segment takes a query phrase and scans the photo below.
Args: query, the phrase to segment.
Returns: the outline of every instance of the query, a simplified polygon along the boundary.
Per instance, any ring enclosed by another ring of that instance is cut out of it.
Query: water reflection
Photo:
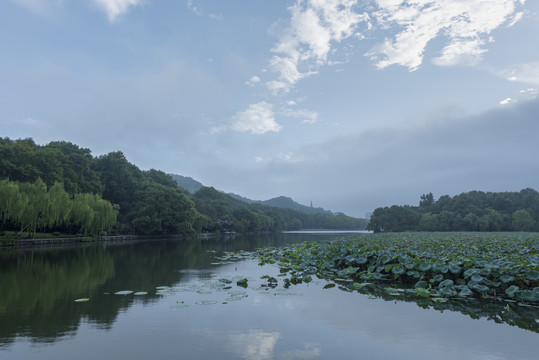
[[[226,251],[251,250],[265,246],[285,246],[300,240],[327,239],[303,234],[185,241],[153,241],[115,245],[105,244],[49,249],[4,249],[0,251],[0,351],[8,350],[13,359],[42,358],[24,345],[18,354],[22,339],[36,343],[49,342],[55,345],[43,351],[51,357],[63,354],[84,359],[100,357],[117,348],[122,344],[121,357],[142,358],[153,355],[150,347],[170,356],[193,358],[250,359],[280,359],[349,357],[352,350],[373,358],[422,358],[450,358],[436,353],[442,349],[452,349],[451,343],[466,347],[452,350],[451,356],[463,357],[461,352],[473,348],[477,353],[506,355],[500,340],[510,335],[511,351],[518,350],[514,358],[526,358],[526,345],[538,329],[538,312],[536,308],[510,307],[515,311],[504,313],[503,305],[475,300],[467,302],[434,304],[410,299],[393,297],[381,292],[375,300],[356,292],[350,293],[337,289],[322,289],[326,282],[315,278],[312,283],[284,288],[278,268],[270,266],[259,267],[253,260],[216,265],[216,258]],[[119,296],[113,294],[120,290],[147,291],[145,296]],[[261,276],[267,274],[278,279],[278,287],[272,288]],[[475,343],[478,329],[485,334],[481,339],[485,344],[478,349]],[[245,290],[235,283],[241,277],[248,277],[248,286]],[[472,323],[460,314],[476,319],[491,320]],[[77,298],[91,298],[87,303],[74,303]],[[156,287],[169,288],[170,292],[156,292]],[[401,355],[404,348],[411,352],[409,357]],[[504,324],[515,325],[532,332],[509,327]],[[94,342],[100,342],[100,348],[91,347]]]
[[[214,259],[207,253],[240,250],[250,250],[265,246],[283,246],[302,239],[304,237],[281,234],[275,236],[263,234],[249,237],[243,236],[225,239],[174,241],[152,241],[111,245],[107,244],[66,247],[26,249],[0,249],[0,345],[10,343],[18,336],[26,336],[34,341],[49,342],[74,333],[83,317],[103,330],[111,327],[121,310],[129,307],[136,301],[151,303],[160,298],[155,293],[156,286],[172,286],[185,278],[192,278],[187,269],[209,269]],[[127,289],[135,291],[146,291],[151,294],[138,300],[131,297],[103,296]],[[79,298],[91,298],[88,303],[80,304],[73,301]]]

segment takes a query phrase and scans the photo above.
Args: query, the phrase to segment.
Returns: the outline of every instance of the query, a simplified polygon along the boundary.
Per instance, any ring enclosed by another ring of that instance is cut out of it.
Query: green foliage
[[[197,215],[193,203],[177,185],[169,186],[165,186],[160,183],[147,181],[136,192],[133,197],[134,201],[130,211],[127,216],[136,233],[143,234],[175,234],[192,235],[195,231],[192,225]]]
[[[34,235],[38,229],[53,229],[68,232],[75,231],[84,234],[96,234],[102,231],[148,235],[161,234],[165,235],[180,234],[186,235],[204,231],[223,231],[217,220],[233,224],[232,228],[238,232],[265,232],[308,228],[337,229],[364,229],[367,220],[352,218],[344,215],[321,212],[316,209],[309,213],[288,208],[278,208],[256,203],[249,204],[231,197],[214,189],[195,184],[200,189],[192,195],[177,185],[178,179],[154,169],[143,171],[128,161],[122,152],[113,152],[94,158],[90,151],[68,142],[52,142],[44,146],[38,145],[31,139],[15,140],[0,137],[0,178],[9,185],[3,186],[0,195],[3,204],[0,216],[2,233],[8,228],[24,229]]]
[[[40,177],[48,187],[57,182],[63,183],[65,190],[71,194],[83,192],[92,193],[99,193],[102,189],[98,173],[92,169],[93,158],[90,150],[81,148],[69,142],[52,142],[44,146],[36,145],[32,139],[14,140],[7,138],[0,138],[0,179],[7,179],[20,182],[34,182]]]
[[[220,192],[212,187],[203,187],[194,194],[193,198],[197,211],[207,217],[210,221],[206,230],[211,231],[220,230],[216,223],[219,219],[234,222],[236,232],[266,232],[286,230],[315,229],[364,229],[367,220],[354,218],[341,214],[334,215],[329,213],[307,213],[288,208],[282,208],[272,207],[258,203],[247,203]]]
[[[38,229],[53,231],[58,228],[74,225],[78,227],[83,234],[97,235],[103,231],[109,231],[116,222],[117,211],[110,202],[102,199],[99,195],[89,194],[78,194],[71,196],[65,191],[62,184],[57,182],[47,190],[47,186],[39,177],[34,183],[21,183],[4,180],[0,180],[0,213],[2,220],[2,232],[7,226],[22,231],[27,231],[30,236],[34,237]]]
[[[515,231],[533,231],[536,226],[536,222],[527,210],[516,210],[512,215],[512,226]]]
[[[539,231],[539,193],[532,189],[524,189],[519,192],[487,193],[476,191],[461,194],[452,198],[447,195],[441,197],[435,202],[432,193],[421,196],[419,207],[405,206],[394,206],[375,209],[367,228],[375,232],[394,231],[479,231],[486,232],[509,231]]]
[[[289,273],[294,277],[300,278],[310,274],[315,274],[319,277],[339,282],[345,287],[361,279],[372,281],[382,281],[378,285],[369,287],[374,291],[378,288],[388,294],[396,296],[402,292],[436,301],[434,297],[444,299],[473,296],[481,298],[485,297],[494,299],[504,294],[511,298],[515,297],[519,300],[539,304],[539,235],[532,233],[410,233],[403,234],[366,234],[347,237],[333,241],[313,242],[306,242],[276,251],[272,248],[260,249],[258,253],[261,264],[276,262],[283,273]],[[403,290],[387,287],[388,279],[407,289]]]

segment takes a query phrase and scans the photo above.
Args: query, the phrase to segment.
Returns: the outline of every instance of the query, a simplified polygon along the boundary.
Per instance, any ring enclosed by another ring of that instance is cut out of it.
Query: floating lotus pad
[[[314,273],[320,278],[337,282],[344,291],[357,290],[358,280],[383,282],[394,281],[404,287],[421,283],[420,289],[427,289],[429,283],[437,289],[417,292],[413,289],[408,294],[421,297],[438,298],[471,297],[492,298],[511,295],[524,302],[539,302],[539,293],[533,289],[539,288],[539,235],[534,233],[386,233],[358,235],[342,238],[335,241],[305,242],[280,249],[258,249],[258,257],[261,266],[267,263],[277,263],[283,273],[291,275],[288,284],[302,283],[301,279]],[[390,290],[384,291],[382,287],[374,286],[369,288],[369,292],[381,291],[387,295],[395,292]],[[506,290],[517,283],[520,287],[518,291]]]
[[[204,300],[200,301],[197,301],[196,304],[199,305],[213,305],[218,303],[218,301],[212,300]]]
[[[130,290],[121,290],[123,291],[119,291],[115,292],[115,295],[124,295],[122,296],[133,294],[134,292]]]
[[[172,305],[171,308],[187,308],[188,306],[188,304],[186,304],[182,301],[177,301],[176,304]]]

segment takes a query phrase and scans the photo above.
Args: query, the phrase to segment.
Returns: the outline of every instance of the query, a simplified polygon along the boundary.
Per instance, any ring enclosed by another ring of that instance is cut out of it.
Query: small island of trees
[[[454,196],[444,195],[435,201],[432,193],[422,195],[418,206],[396,205],[376,209],[370,219],[367,229],[377,232],[426,231],[476,231],[487,232],[510,231],[539,231],[539,193],[533,189],[528,188],[517,192],[489,192],[473,191]]]

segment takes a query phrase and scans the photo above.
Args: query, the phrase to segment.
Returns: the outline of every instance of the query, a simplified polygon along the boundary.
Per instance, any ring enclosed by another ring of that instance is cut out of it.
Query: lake
[[[528,328],[496,322],[496,316],[475,316],[446,307],[420,306],[416,303],[344,291],[336,287],[324,289],[326,281],[313,277],[313,281],[284,288],[278,267],[271,265],[258,266],[258,261],[240,250],[251,251],[264,246],[279,247],[302,241],[319,241],[347,234],[288,233],[284,234],[241,236],[225,239],[144,241],[120,243],[104,243],[34,248],[0,248],[0,359],[143,359],[154,358],[199,359],[453,359],[536,359],[539,349],[537,328],[538,314],[536,307],[526,310]],[[271,276],[278,280],[277,285],[268,283]]]

